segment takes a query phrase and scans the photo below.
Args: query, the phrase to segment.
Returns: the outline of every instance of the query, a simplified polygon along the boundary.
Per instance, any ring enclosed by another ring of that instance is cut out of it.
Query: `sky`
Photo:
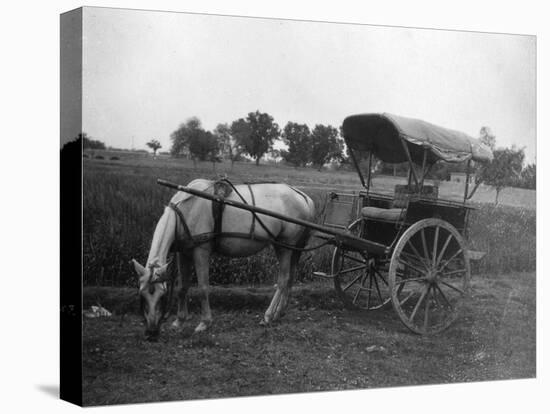
[[[150,139],[158,139],[166,151],[170,146],[170,134],[189,118],[197,116],[205,129],[212,130],[220,123],[229,123],[256,110],[269,113],[282,129],[288,121],[305,123],[312,128],[317,124],[328,124],[338,127],[346,116],[357,113],[384,112],[421,119],[478,137],[481,126],[489,126],[496,136],[497,146],[506,147],[514,145],[525,148],[527,162],[536,162],[536,41],[534,36],[529,36],[312,22],[98,8],[84,8],[83,17],[83,130],[94,139],[98,139],[113,147],[142,149]]]

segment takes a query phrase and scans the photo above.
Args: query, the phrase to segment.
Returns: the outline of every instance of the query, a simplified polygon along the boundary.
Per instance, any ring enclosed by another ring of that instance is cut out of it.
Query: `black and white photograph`
[[[244,15],[84,6],[59,14],[60,156],[60,398],[80,406],[94,406],[225,399],[361,390],[366,402],[376,389],[408,389],[412,386],[447,386],[540,379],[537,322],[541,288],[537,281],[537,34],[336,21],[301,18],[252,17]],[[348,410],[359,409],[356,398]]]

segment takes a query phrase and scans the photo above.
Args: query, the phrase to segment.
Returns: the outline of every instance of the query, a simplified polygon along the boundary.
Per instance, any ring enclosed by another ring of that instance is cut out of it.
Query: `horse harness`
[[[213,184],[214,192],[220,199],[220,201],[212,201],[212,208],[211,210],[214,223],[214,227],[212,232],[207,232],[196,235],[192,235],[188,225],[182,212],[174,202],[167,205],[175,212],[178,219],[176,225],[176,239],[172,247],[172,251],[181,251],[194,248],[200,245],[213,241],[215,249],[219,247],[219,242],[222,237],[230,237],[257,240],[263,242],[274,242],[276,236],[272,233],[255,212],[251,212],[252,216],[252,222],[248,233],[236,232],[222,232],[222,226],[223,214],[225,207],[223,200],[233,192],[237,194],[243,203],[249,204],[233,184],[227,179],[220,179]],[[256,221],[266,232],[269,237],[263,237],[255,235],[255,231]],[[246,182],[251,198],[252,206],[255,206],[255,199],[251,184]],[[183,231],[183,239],[177,236],[181,234],[177,229],[180,224]]]

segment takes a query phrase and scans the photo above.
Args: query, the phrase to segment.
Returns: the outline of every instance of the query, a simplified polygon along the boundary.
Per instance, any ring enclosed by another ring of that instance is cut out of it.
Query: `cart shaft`
[[[228,199],[219,196],[164,180],[158,178],[157,183],[164,186],[216,202],[222,203],[233,207],[268,216],[316,230],[322,233],[329,234],[335,237],[335,242],[340,242],[357,250],[367,251],[374,250],[378,251],[382,250],[386,250],[386,246],[372,242],[339,230],[330,228],[308,221],[288,216],[256,206],[251,205]]]

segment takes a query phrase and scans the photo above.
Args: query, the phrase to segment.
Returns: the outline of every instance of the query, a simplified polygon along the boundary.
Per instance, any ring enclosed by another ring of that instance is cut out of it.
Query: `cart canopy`
[[[384,113],[382,114],[360,114],[347,117],[343,123],[343,132],[345,141],[349,148],[360,151],[371,151],[382,161],[390,163],[399,163],[407,161],[407,157],[403,144],[405,142],[414,163],[422,165],[424,156],[424,148],[428,149],[427,162],[431,164],[439,160],[455,163],[471,160],[482,162],[492,161],[493,156],[491,150],[479,141],[461,132],[444,128],[421,120],[409,118]]]

